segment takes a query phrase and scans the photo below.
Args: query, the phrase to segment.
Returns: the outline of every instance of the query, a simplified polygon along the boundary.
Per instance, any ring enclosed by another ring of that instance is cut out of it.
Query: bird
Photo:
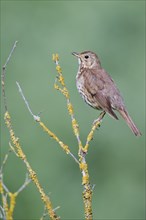
[[[122,96],[120,92],[115,83],[111,77],[102,66],[99,57],[94,52],[90,51],[85,51],[80,53],[74,52],[71,54],[78,58],[79,67],[77,72],[76,79],[76,85],[79,92],[82,97],[86,103],[95,109],[100,110],[101,110],[105,113],[107,113],[113,118],[118,120],[118,117],[115,111],[119,112],[122,117],[125,121],[131,130],[135,135],[136,136],[141,136],[141,132],[140,131],[135,124],[130,116],[124,103],[123,97]]]

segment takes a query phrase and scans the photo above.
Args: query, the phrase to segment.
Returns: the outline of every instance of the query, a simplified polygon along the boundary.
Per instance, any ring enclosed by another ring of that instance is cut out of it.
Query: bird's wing
[[[112,108],[111,103],[110,97],[108,94],[108,89],[109,87],[113,82],[109,75],[107,75],[106,72],[103,72],[103,74],[98,74],[98,71],[90,70],[90,72],[89,74],[89,70],[85,70],[83,74],[85,75],[84,81],[84,85],[87,90],[92,96],[94,98],[95,102],[99,103],[100,107],[105,111],[109,113],[110,115],[116,119],[118,119],[117,115],[115,113]],[[106,78],[105,79],[105,74],[106,74]]]

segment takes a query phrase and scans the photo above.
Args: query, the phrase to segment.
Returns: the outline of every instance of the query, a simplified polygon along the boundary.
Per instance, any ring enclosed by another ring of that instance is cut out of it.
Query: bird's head
[[[93,68],[101,67],[101,66],[98,56],[93,52],[89,51],[85,51],[80,53],[74,52],[71,54],[75,56],[79,59],[78,60],[79,64],[81,67],[90,69]]]

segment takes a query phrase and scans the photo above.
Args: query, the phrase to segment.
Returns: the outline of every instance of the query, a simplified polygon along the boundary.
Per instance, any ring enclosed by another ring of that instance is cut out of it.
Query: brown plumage
[[[137,136],[141,136],[141,133],[136,126],[129,115],[124,104],[123,98],[122,97],[116,85],[110,76],[101,66],[100,60],[96,54],[90,51],[84,51],[86,52],[79,53],[73,52],[72,54],[76,56],[78,58],[79,66],[79,67],[76,78],[76,82],[77,88],[82,97],[85,101],[88,104],[92,107],[96,109],[105,111],[106,112],[111,116],[116,119],[119,119],[114,111],[115,110],[117,110],[121,115],[134,134]]]

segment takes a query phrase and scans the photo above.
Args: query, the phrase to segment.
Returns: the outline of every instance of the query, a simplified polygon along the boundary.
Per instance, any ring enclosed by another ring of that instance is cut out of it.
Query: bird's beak
[[[80,54],[76,52],[72,52],[72,56],[73,55],[79,58],[80,56]]]

